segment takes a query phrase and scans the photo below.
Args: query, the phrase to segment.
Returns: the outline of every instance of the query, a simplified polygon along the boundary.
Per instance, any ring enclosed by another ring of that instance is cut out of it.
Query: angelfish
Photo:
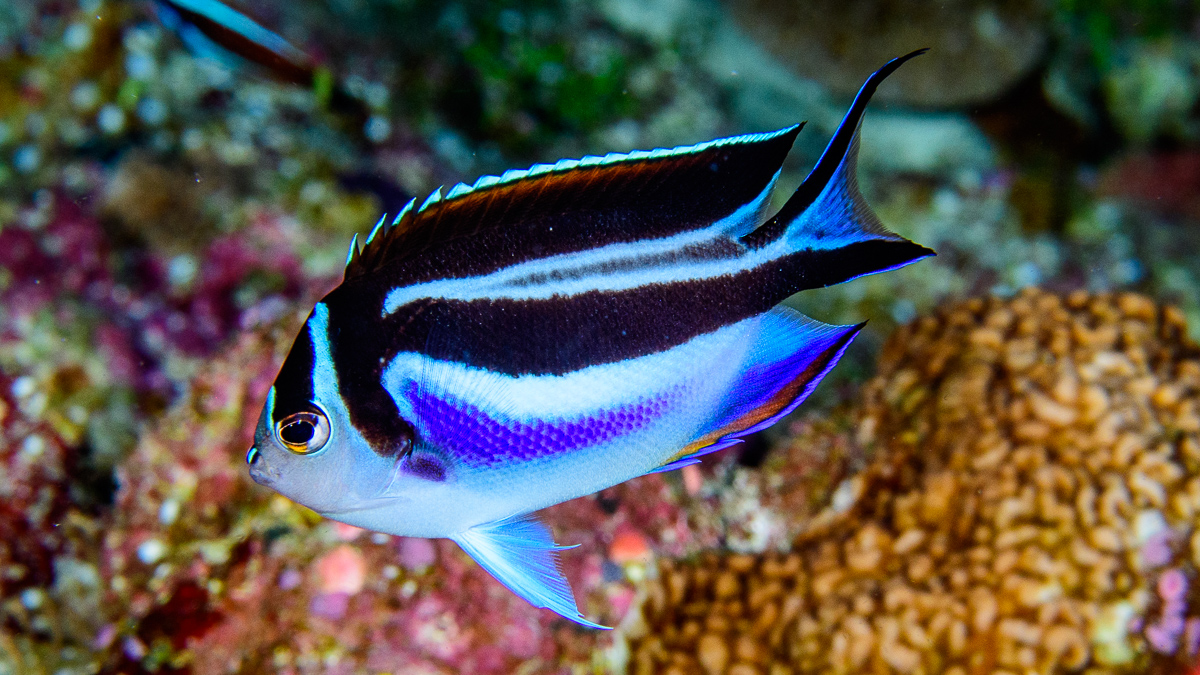
[[[880,82],[917,52],[889,62],[866,81],[815,167],[777,214],[763,218],[781,165],[801,127],[721,139],[693,146],[562,161],[480,179],[409,205],[389,224],[382,218],[361,247],[352,241],[342,283],[314,307],[269,392],[247,460],[252,479],[334,520],[394,535],[452,539],[495,578],[525,600],[586,626],[601,627],[583,617],[557,561],[558,544],[531,512],[647,474],[685,466],[779,420],[799,405],[841,356],[863,325],[829,326],[777,305],[793,293],[907,265],[934,252],[885,229],[858,193],[855,176],[857,133],[867,102]]]

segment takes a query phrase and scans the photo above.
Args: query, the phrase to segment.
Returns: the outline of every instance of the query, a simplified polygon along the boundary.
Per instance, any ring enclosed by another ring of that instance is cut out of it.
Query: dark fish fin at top
[[[875,271],[884,271],[932,254],[930,250],[916,245],[885,228],[859,192],[856,175],[859,129],[868,104],[880,83],[907,61],[927,51],[922,49],[890,61],[870,76],[863,85],[816,165],[779,212],[752,232],[742,237],[743,243],[756,248],[786,237],[794,250],[833,250],[868,242],[893,242],[904,246],[868,247],[870,251],[888,251]],[[894,248],[905,248],[903,255],[896,259]]]
[[[578,251],[605,245],[664,237],[706,227],[729,217],[756,218],[802,124],[773,132],[732,137],[691,146],[588,157],[482,177],[472,185],[457,184],[443,197],[439,188],[418,207],[411,204],[375,237],[346,269],[346,278],[361,276],[400,260],[410,259],[441,243],[475,237],[479,240],[480,256],[536,250],[540,256]],[[502,253],[497,253],[496,242],[503,240]]]

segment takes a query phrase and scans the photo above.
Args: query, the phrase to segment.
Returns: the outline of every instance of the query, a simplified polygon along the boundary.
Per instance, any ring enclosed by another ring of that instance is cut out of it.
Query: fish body
[[[887,63],[868,80],[813,171],[776,215],[763,218],[779,169],[801,126],[673,149],[570,160],[482,179],[410,205],[390,223],[382,219],[362,246],[352,242],[343,283],[315,306],[270,390],[248,458],[253,479],[338,521],[396,535],[451,538],[500,581],[529,602],[589,627],[556,563],[557,545],[531,512],[652,472],[682,467],[780,419],[803,401],[851,343],[861,326],[828,326],[776,305],[794,293],[906,265],[933,252],[885,229],[862,200],[854,179],[857,131],[868,100],[880,81],[917,53]]]

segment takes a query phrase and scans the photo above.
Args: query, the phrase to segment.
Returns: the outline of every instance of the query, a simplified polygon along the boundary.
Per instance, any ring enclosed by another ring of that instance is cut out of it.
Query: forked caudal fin
[[[555,544],[547,528],[531,515],[522,515],[474,527],[452,538],[456,543],[497,580],[535,607],[550,609],[563,617],[587,627],[605,629],[610,628],[587,620],[579,611],[571,589],[559,566],[557,552],[575,547]]]
[[[858,144],[858,131],[868,104],[880,83],[907,61],[927,51],[923,49],[892,60],[871,75],[863,85],[822,155],[810,173],[777,214],[741,239],[749,246],[756,248],[786,237],[790,250],[829,250],[874,240],[908,242],[884,227],[859,193],[855,174]],[[913,249],[921,249],[908,262],[934,253],[913,244]],[[899,265],[891,265],[874,271],[884,271]]]

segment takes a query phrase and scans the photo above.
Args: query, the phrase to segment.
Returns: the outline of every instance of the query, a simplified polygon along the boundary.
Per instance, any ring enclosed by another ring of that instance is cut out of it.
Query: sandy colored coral
[[[1195,592],[1187,590],[1200,556],[1200,351],[1187,340],[1181,314],[1133,294],[1061,297],[1031,289],[1010,300],[971,300],[910,324],[892,337],[882,353],[879,374],[865,389],[854,442],[875,450],[869,469],[847,484],[857,499],[846,512],[818,517],[790,554],[703,556],[699,564],[664,562],[647,590],[641,618],[628,621],[631,672],[781,673],[1063,673],[1175,672],[1195,657],[1200,627]]]

